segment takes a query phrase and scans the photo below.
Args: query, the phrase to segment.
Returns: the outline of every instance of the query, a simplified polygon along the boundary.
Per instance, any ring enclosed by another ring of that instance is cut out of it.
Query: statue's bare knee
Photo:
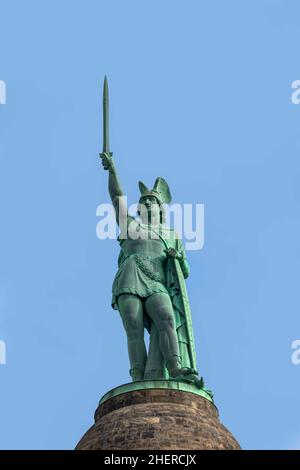
[[[143,312],[143,308],[142,303],[140,298],[132,294],[123,294],[118,297],[118,304],[119,310],[123,323],[125,329],[129,337],[135,337],[141,335],[143,336],[144,332]]]

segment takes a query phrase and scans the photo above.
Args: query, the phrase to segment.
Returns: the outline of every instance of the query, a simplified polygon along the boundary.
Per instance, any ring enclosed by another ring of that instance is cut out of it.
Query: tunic
[[[129,293],[145,298],[155,293],[168,293],[166,285],[166,279],[165,270],[167,258],[166,247],[163,241],[156,235],[158,229],[151,230],[152,238],[150,237],[149,227],[143,224],[135,222],[140,232],[140,236],[136,239],[128,238],[119,239],[121,250],[118,261],[119,267],[114,280],[112,288],[112,307],[117,310],[117,298],[120,294]],[[162,228],[162,235],[165,239],[167,230],[168,246],[174,246],[174,230],[168,228]]]

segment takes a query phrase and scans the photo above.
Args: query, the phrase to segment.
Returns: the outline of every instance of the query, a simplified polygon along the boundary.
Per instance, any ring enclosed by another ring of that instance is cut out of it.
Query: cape
[[[176,328],[181,358],[182,367],[191,369],[193,371],[197,374],[195,345],[193,332],[191,311],[185,281],[179,261],[176,259],[169,257],[166,264],[166,286],[172,302]],[[167,240],[160,234],[158,235],[166,247],[167,250],[170,247],[174,248],[185,257],[184,249],[180,238],[172,239],[173,243],[169,244]],[[172,246],[174,242],[176,246]]]

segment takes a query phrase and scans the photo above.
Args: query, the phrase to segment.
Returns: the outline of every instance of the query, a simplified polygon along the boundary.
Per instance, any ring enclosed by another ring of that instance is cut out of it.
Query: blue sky
[[[91,424],[99,397],[115,386],[129,381],[125,335],[117,312],[110,308],[111,284],[116,268],[118,249],[117,242],[96,238],[96,206],[108,201],[107,178],[97,158],[102,145],[101,97],[103,75],[108,74],[111,100],[111,145],[129,202],[136,202],[139,178],[150,185],[159,174],[168,180],[175,202],[205,204],[205,245],[201,251],[188,253],[192,273],[187,283],[193,315],[199,369],[215,396],[222,421],[246,449],[272,449],[300,448],[300,367],[291,363],[291,342],[300,338],[299,308],[300,234],[300,107],[291,103],[291,83],[300,78],[299,58],[300,6],[298,0],[159,1],[31,1],[1,0],[0,5],[0,79],[5,81],[7,90],[6,105],[0,105],[1,208],[0,339],[7,344],[7,365],[0,365],[0,449],[72,449]]]

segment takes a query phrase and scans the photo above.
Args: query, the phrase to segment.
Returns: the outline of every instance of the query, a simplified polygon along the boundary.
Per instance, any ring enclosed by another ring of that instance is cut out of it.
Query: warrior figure
[[[103,151],[100,155],[104,169],[109,172],[108,185],[109,192],[115,211],[120,233],[118,239],[121,249],[118,261],[118,270],[113,283],[112,294],[112,307],[119,311],[127,336],[128,351],[130,364],[130,374],[133,381],[160,379],[172,379],[191,382],[202,388],[204,384],[197,372],[191,315],[184,279],[189,276],[189,267],[183,245],[176,231],[166,226],[164,222],[164,204],[171,203],[171,193],[167,183],[161,176],[156,179],[153,189],[149,190],[144,183],[139,182],[140,196],[138,207],[138,218],[131,217],[127,210],[126,201],[120,184],[112,154],[109,150],[108,125],[108,85],[105,77],[103,99]],[[148,355],[143,335],[145,328],[149,332],[150,338]]]

